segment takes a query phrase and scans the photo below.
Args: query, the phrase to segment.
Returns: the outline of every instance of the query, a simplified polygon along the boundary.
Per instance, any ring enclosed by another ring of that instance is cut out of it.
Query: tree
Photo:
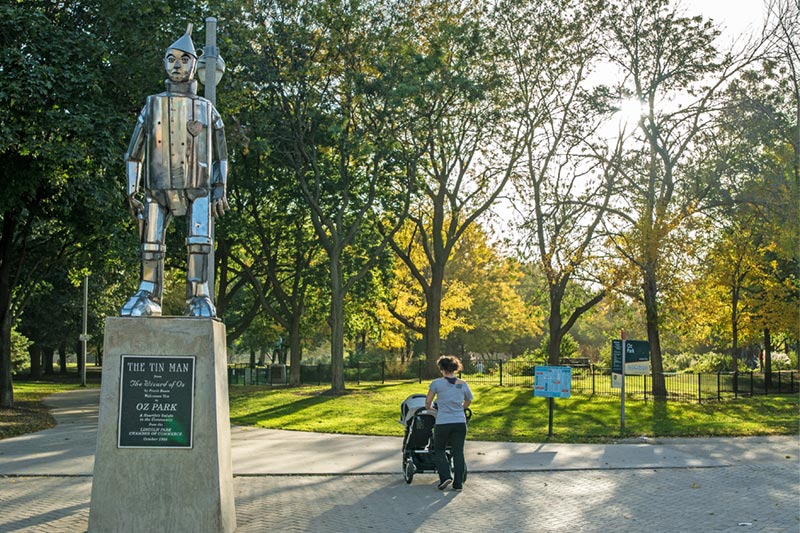
[[[5,189],[0,201],[0,406],[10,406],[13,402],[9,349],[11,327],[19,318],[39,280],[47,278],[53,269],[65,269],[73,276],[78,270],[95,268],[103,287],[118,291],[121,250],[133,250],[122,236],[135,235],[123,204],[120,157],[144,97],[162,80],[161,62],[163,47],[151,45],[151,39],[174,34],[176,19],[181,27],[189,12],[177,2],[148,2],[136,0],[123,4],[97,0],[86,0],[64,3],[25,1],[0,5],[0,124],[0,179]],[[96,300],[106,306],[105,291],[97,291],[103,295]]]
[[[495,201],[509,179],[518,151],[513,140],[507,141],[505,137],[516,138],[517,130],[504,114],[505,106],[503,87],[507,79],[500,66],[503,60],[503,49],[498,45],[490,15],[480,5],[469,2],[449,2],[431,0],[415,4],[407,12],[401,30],[408,40],[405,46],[409,53],[408,77],[404,83],[413,90],[404,112],[408,117],[407,128],[399,139],[416,157],[417,194],[409,218],[424,253],[420,262],[401,238],[390,239],[390,246],[406,265],[425,297],[425,327],[424,338],[429,372],[435,373],[436,360],[440,354],[443,291],[446,267],[457,243],[467,230]]]
[[[722,256],[711,256],[715,272],[722,274],[724,284],[730,291],[732,346],[736,358],[741,321],[747,326],[746,332],[751,341],[763,336],[766,355],[767,384],[771,381],[770,331],[797,340],[798,309],[800,305],[800,255],[800,221],[797,200],[800,189],[800,90],[797,85],[800,66],[796,30],[800,25],[800,8],[790,2],[777,2],[772,5],[777,46],[772,55],[731,83],[724,95],[727,106],[722,115],[722,124],[711,139],[719,152],[717,157],[737,179],[732,194],[734,205],[721,211],[717,216],[724,227],[714,249]]]
[[[402,326],[423,338],[426,331],[426,296],[418,281],[409,270],[405,259],[395,256],[394,275],[387,300],[387,310]],[[471,326],[466,322],[465,315],[471,304],[470,288],[463,281],[454,276],[445,275],[443,278],[440,303],[440,321],[439,332],[444,338],[457,328],[468,330]],[[407,258],[415,264],[423,264],[426,260],[426,250],[415,223],[409,222],[394,237],[393,246],[401,246]]]
[[[331,329],[332,393],[344,390],[343,348],[345,320],[345,296],[365,276],[379,259],[385,245],[374,226],[386,223],[391,235],[402,221],[403,186],[397,187],[398,179],[406,172],[408,163],[392,140],[396,120],[402,116],[400,101],[392,91],[393,47],[392,5],[367,2],[286,2],[278,0],[270,3],[270,39],[261,44],[267,74],[263,89],[270,95],[270,104],[280,118],[277,137],[283,141],[274,148],[287,162],[308,206],[316,236],[329,259],[331,302],[329,324]],[[399,195],[399,203],[391,200]]]
[[[571,307],[566,306],[565,296],[569,286],[579,279],[591,257],[598,230],[613,192],[620,142],[611,147],[618,152],[612,155],[597,133],[608,118],[605,90],[591,87],[589,78],[600,57],[600,15],[605,3],[560,0],[542,4],[510,1],[503,11],[501,29],[512,51],[512,86],[515,115],[522,125],[524,154],[514,180],[516,210],[521,213],[522,254],[527,257],[534,256],[546,280],[548,295],[548,364],[559,365],[561,341],[578,319],[605,296],[605,289],[599,289]]]
[[[653,392],[657,399],[666,399],[661,346],[659,305],[669,250],[676,231],[698,211],[717,203],[718,177],[699,171],[693,164],[692,154],[701,133],[712,127],[718,115],[717,98],[727,82],[760,57],[764,47],[760,41],[736,54],[719,54],[713,43],[718,33],[711,22],[698,17],[685,17],[665,0],[651,1],[633,0],[612,5],[606,18],[610,39],[607,51],[609,60],[620,70],[622,81],[617,89],[619,96],[641,102],[643,110],[624,170],[621,174],[619,203],[613,211],[617,229],[624,225],[629,231],[618,231],[612,239],[619,253],[638,270],[641,281],[641,296],[644,302],[653,376]]]
[[[33,291],[19,321],[19,331],[33,343],[31,347],[31,377],[38,377],[43,369],[45,374],[53,373],[53,353],[57,349],[66,355],[68,341],[70,350],[74,347],[81,332],[82,304],[82,292],[79,287],[71,285],[66,268],[61,268],[50,273],[47,278],[39,279],[36,287]],[[62,364],[62,373],[66,369]],[[57,321],[52,319],[58,317]]]
[[[288,332],[288,344],[291,355],[291,384],[300,385],[300,366],[302,358],[302,327],[311,298],[309,293],[325,279],[320,268],[325,265],[308,214],[300,198],[288,196],[292,192],[284,186],[292,183],[278,173],[275,180],[254,180],[238,185],[232,199],[233,209],[243,216],[238,216],[237,249],[231,259],[241,278],[247,280],[251,287],[247,294],[253,304],[246,313],[254,315],[258,309]],[[252,165],[258,177],[262,163],[257,152],[239,159],[248,168],[251,157],[255,159]],[[309,313],[313,317],[319,313]]]
[[[469,351],[487,354],[510,353],[516,341],[539,334],[542,310],[537,306],[526,305],[519,288],[523,275],[521,267],[516,260],[502,255],[497,244],[491,243],[483,227],[476,222],[460,239],[448,264],[446,276],[447,284],[457,283],[468,290],[470,307],[459,312],[461,319],[451,333],[443,328],[444,344],[448,353],[459,353],[463,358]]]
[[[0,406],[13,406],[10,358],[10,332],[39,280],[77,250],[77,205],[88,200],[77,196],[83,190],[76,182],[96,165],[107,162],[107,146],[114,144],[115,127],[104,128],[115,118],[108,108],[108,95],[102,91],[106,74],[95,59],[103,55],[106,44],[89,31],[95,7],[89,2],[69,4],[17,3],[0,6],[0,62],[3,66],[0,97],[0,176],[5,190],[0,202],[2,229],[0,235]],[[97,191],[99,197],[106,190],[101,185]]]
[[[711,216],[705,226],[698,226],[698,232],[706,249],[692,274],[692,279],[687,281],[681,303],[682,308],[674,313],[677,322],[685,325],[681,328],[676,324],[686,336],[697,343],[719,350],[731,351],[732,359],[732,368],[737,370],[742,339],[753,343],[751,322],[752,318],[752,308],[748,288],[759,275],[760,268],[758,258],[763,252],[752,232],[756,219],[741,212],[733,213],[728,210],[727,216]]]

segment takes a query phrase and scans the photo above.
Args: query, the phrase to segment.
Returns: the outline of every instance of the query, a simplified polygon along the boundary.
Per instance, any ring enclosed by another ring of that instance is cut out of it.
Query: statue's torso
[[[196,95],[175,93],[163,93],[147,97],[145,121],[145,150],[144,187],[150,190],[202,189],[210,187],[212,156],[212,148],[213,106],[209,101]]]

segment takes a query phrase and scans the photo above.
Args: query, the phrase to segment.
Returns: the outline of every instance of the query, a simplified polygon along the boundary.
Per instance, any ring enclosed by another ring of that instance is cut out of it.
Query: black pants
[[[465,423],[451,423],[449,424],[436,424],[434,431],[434,458],[439,476],[440,482],[450,479],[454,479],[453,488],[461,488],[463,482],[465,469],[464,446],[467,431],[467,427]],[[450,444],[453,457],[453,474],[451,477],[450,466],[445,455],[445,447]]]

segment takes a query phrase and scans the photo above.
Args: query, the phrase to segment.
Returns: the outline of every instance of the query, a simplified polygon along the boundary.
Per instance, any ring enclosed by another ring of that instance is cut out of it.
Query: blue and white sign
[[[563,398],[570,398],[571,394],[571,378],[572,368],[567,366],[534,366],[535,377],[534,384],[534,397]]]

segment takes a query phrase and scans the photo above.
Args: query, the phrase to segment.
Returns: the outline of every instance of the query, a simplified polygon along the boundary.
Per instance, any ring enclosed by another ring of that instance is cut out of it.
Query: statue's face
[[[169,49],[166,53],[164,60],[165,69],[169,79],[173,82],[185,82],[190,80],[193,76],[196,68],[197,60],[190,53],[175,49]]]

